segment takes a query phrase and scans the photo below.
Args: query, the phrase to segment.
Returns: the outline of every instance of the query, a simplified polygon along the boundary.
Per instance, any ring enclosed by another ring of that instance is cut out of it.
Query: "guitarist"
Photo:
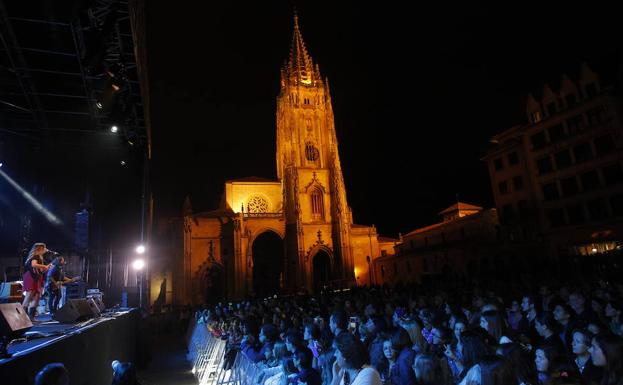
[[[72,279],[65,277],[63,269],[66,263],[64,257],[58,255],[52,262],[46,276],[46,290],[50,296],[48,297],[50,313],[54,314],[58,308],[62,293],[61,288],[62,284],[76,281],[78,277]]]
[[[48,251],[44,243],[35,243],[30,250],[27,258],[25,262],[25,272],[23,276],[23,289],[25,297],[22,305],[27,312],[32,321],[34,319],[36,310],[43,287],[44,276],[50,266],[45,265],[43,255]]]

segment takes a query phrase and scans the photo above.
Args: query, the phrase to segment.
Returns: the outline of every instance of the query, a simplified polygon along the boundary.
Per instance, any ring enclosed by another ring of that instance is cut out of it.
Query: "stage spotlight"
[[[103,106],[102,102],[98,101],[95,104],[97,108],[101,110],[102,108],[103,110]]]
[[[135,253],[141,254],[145,253],[146,248],[145,247],[144,245],[141,245],[137,246],[135,250],[137,252]]]
[[[597,253],[598,249],[596,248],[592,248],[592,253]]]
[[[110,129],[111,132],[113,133],[117,133],[118,131],[118,127],[116,125],[112,125]]]
[[[2,164],[4,163],[0,162],[0,168],[4,165]]]
[[[123,166],[127,165],[125,164],[127,163],[123,160],[119,162],[121,163],[120,164]]]
[[[145,264],[144,260],[142,259],[137,259],[132,263],[132,267],[136,270],[141,270],[144,268]]]

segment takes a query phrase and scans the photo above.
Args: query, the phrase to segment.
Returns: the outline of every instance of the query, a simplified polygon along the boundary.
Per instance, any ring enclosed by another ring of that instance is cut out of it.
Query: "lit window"
[[[536,124],[542,120],[542,116],[540,111],[533,111],[531,115],[532,123]]]

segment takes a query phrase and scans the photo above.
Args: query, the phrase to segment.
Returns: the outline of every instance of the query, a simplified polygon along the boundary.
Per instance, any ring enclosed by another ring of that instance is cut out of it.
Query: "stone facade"
[[[376,259],[374,263],[374,281],[378,284],[420,283],[428,279],[433,279],[443,274],[463,275],[480,270],[482,261],[498,262],[506,256],[512,255],[503,251],[499,242],[499,223],[496,209],[487,209],[459,202],[438,213],[444,219],[437,223],[424,227],[416,229],[401,237],[400,241],[395,244],[395,255],[386,255]]]

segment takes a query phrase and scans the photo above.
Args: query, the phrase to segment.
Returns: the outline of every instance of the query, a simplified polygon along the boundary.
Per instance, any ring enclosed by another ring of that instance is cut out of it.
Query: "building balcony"
[[[245,219],[246,218],[279,218],[284,216],[283,212],[274,213],[262,212],[258,212],[250,213],[246,212],[243,214]]]

